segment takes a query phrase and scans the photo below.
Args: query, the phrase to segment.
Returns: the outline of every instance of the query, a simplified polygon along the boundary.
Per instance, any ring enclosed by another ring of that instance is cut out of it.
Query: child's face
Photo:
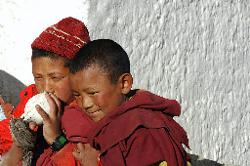
[[[124,101],[124,96],[121,91],[121,87],[119,83],[112,84],[107,74],[102,71],[99,67],[95,65],[88,68],[80,71],[74,74],[70,74],[72,90],[78,104],[81,107],[85,110],[87,114],[92,120],[97,121],[101,120],[106,114],[113,110],[118,106]]]
[[[35,83],[38,90],[40,92],[46,91],[55,95],[61,100],[65,102],[69,102],[72,98],[72,94],[70,86],[69,75],[69,68],[68,68],[64,66],[64,61],[61,59],[53,59],[46,57],[39,57],[32,60],[32,71]]]

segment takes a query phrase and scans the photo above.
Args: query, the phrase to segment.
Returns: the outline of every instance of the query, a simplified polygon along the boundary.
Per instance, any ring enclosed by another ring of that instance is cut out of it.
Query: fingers
[[[86,148],[84,147],[88,145],[85,145],[82,143],[77,143],[77,149],[80,151],[82,151]],[[89,147],[90,145],[88,143]]]
[[[53,98],[52,99],[52,94],[45,93],[45,96],[49,104],[51,109],[54,110],[57,106]]]
[[[33,131],[37,131],[38,127],[38,125],[34,122],[29,122],[29,128]]]
[[[81,143],[77,143],[77,144],[73,151],[73,155],[74,153],[76,157],[80,157],[81,152],[85,151],[83,150],[85,149],[83,144]]]
[[[92,148],[90,144],[77,143],[76,147],[76,151],[79,153],[81,153],[91,151],[96,151],[97,152],[93,147]]]
[[[4,104],[5,102],[0,94],[0,105]]]
[[[54,94],[50,94],[50,97],[54,98],[53,99],[53,100],[58,108],[61,106],[61,102],[60,101]]]
[[[50,120],[49,115],[38,105],[35,106],[37,111],[40,115],[42,118],[44,122],[46,122]]]
[[[80,158],[80,154],[75,148],[74,151],[72,153],[75,159],[77,159],[79,162]]]
[[[81,159],[81,152],[83,150],[84,147],[83,146],[81,143],[78,143],[74,149],[72,153],[73,153],[73,155],[77,160],[80,160]],[[79,148],[81,148],[79,149]],[[81,149],[81,150],[80,150]]]
[[[3,110],[4,113],[6,118],[10,118],[14,109],[14,106],[12,104],[8,103],[6,103],[3,99],[1,95],[0,96],[0,105]]]
[[[51,94],[46,93],[45,95],[48,102],[50,106],[50,112],[49,114],[53,117],[51,118],[55,118],[59,115],[61,115],[61,103],[59,99],[53,94],[49,93]]]
[[[13,105],[9,103],[5,103],[3,106],[5,111],[9,113],[12,113],[14,109],[14,106]]]
[[[77,161],[78,160],[81,164],[82,165],[96,165],[98,163],[99,159],[99,152],[95,150],[95,149],[90,146],[90,144],[86,144],[78,143],[76,146],[76,147],[73,152],[73,155]]]
[[[59,114],[60,116],[61,112],[61,102],[54,94],[50,94],[50,96],[53,100],[57,108],[57,109],[54,110],[56,111],[55,114]]]

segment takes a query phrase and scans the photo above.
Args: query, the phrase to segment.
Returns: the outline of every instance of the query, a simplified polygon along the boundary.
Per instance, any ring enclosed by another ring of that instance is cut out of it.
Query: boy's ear
[[[130,91],[132,87],[133,82],[133,78],[131,74],[129,73],[125,73],[123,74],[119,77],[119,81],[121,89],[122,94],[128,94]]]

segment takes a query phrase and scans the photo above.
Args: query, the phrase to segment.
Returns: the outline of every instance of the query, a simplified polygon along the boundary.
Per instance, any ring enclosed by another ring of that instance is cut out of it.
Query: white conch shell
[[[42,93],[38,94],[29,99],[25,106],[24,111],[24,112],[21,116],[22,119],[23,117],[25,121],[32,121],[39,125],[43,124],[43,120],[39,113],[37,111],[35,107],[36,105],[40,105],[45,112],[48,113],[49,113],[50,107],[48,102],[45,96],[46,91]]]

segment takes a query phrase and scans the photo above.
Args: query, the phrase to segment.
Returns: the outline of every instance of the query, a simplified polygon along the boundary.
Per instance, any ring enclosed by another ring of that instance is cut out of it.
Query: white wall
[[[71,1],[47,0],[40,1],[26,0],[0,0],[0,69],[4,70],[13,75],[27,85],[32,81],[30,61],[30,43],[45,27],[56,22],[59,18],[70,15],[82,19],[86,23],[93,38],[110,38],[120,43],[126,50],[130,56],[135,83],[135,88],[145,88],[163,96],[176,99],[181,103],[183,114],[177,119],[187,131],[190,138],[191,152],[221,163],[227,163],[246,166],[250,165],[250,124],[250,106],[249,102],[250,96],[249,56],[250,42],[250,4],[247,0],[231,1],[209,0],[211,1],[189,0],[184,1],[178,0],[169,1],[163,0],[91,0],[84,2],[80,0]],[[14,58],[17,62],[12,64]]]
[[[191,152],[222,163],[228,163],[250,166],[250,124],[250,102],[250,77],[249,73],[250,67],[250,30],[250,2],[248,1],[192,0],[176,0],[172,1],[160,0],[107,0],[103,1],[95,0],[91,0],[89,14],[90,30],[94,38],[111,38],[119,42],[126,50],[129,54],[132,62],[132,69],[135,80],[135,87],[140,87],[148,89],[156,93],[167,97],[174,98],[181,102],[183,112],[180,118],[176,118],[184,127],[188,133],[192,150]]]

